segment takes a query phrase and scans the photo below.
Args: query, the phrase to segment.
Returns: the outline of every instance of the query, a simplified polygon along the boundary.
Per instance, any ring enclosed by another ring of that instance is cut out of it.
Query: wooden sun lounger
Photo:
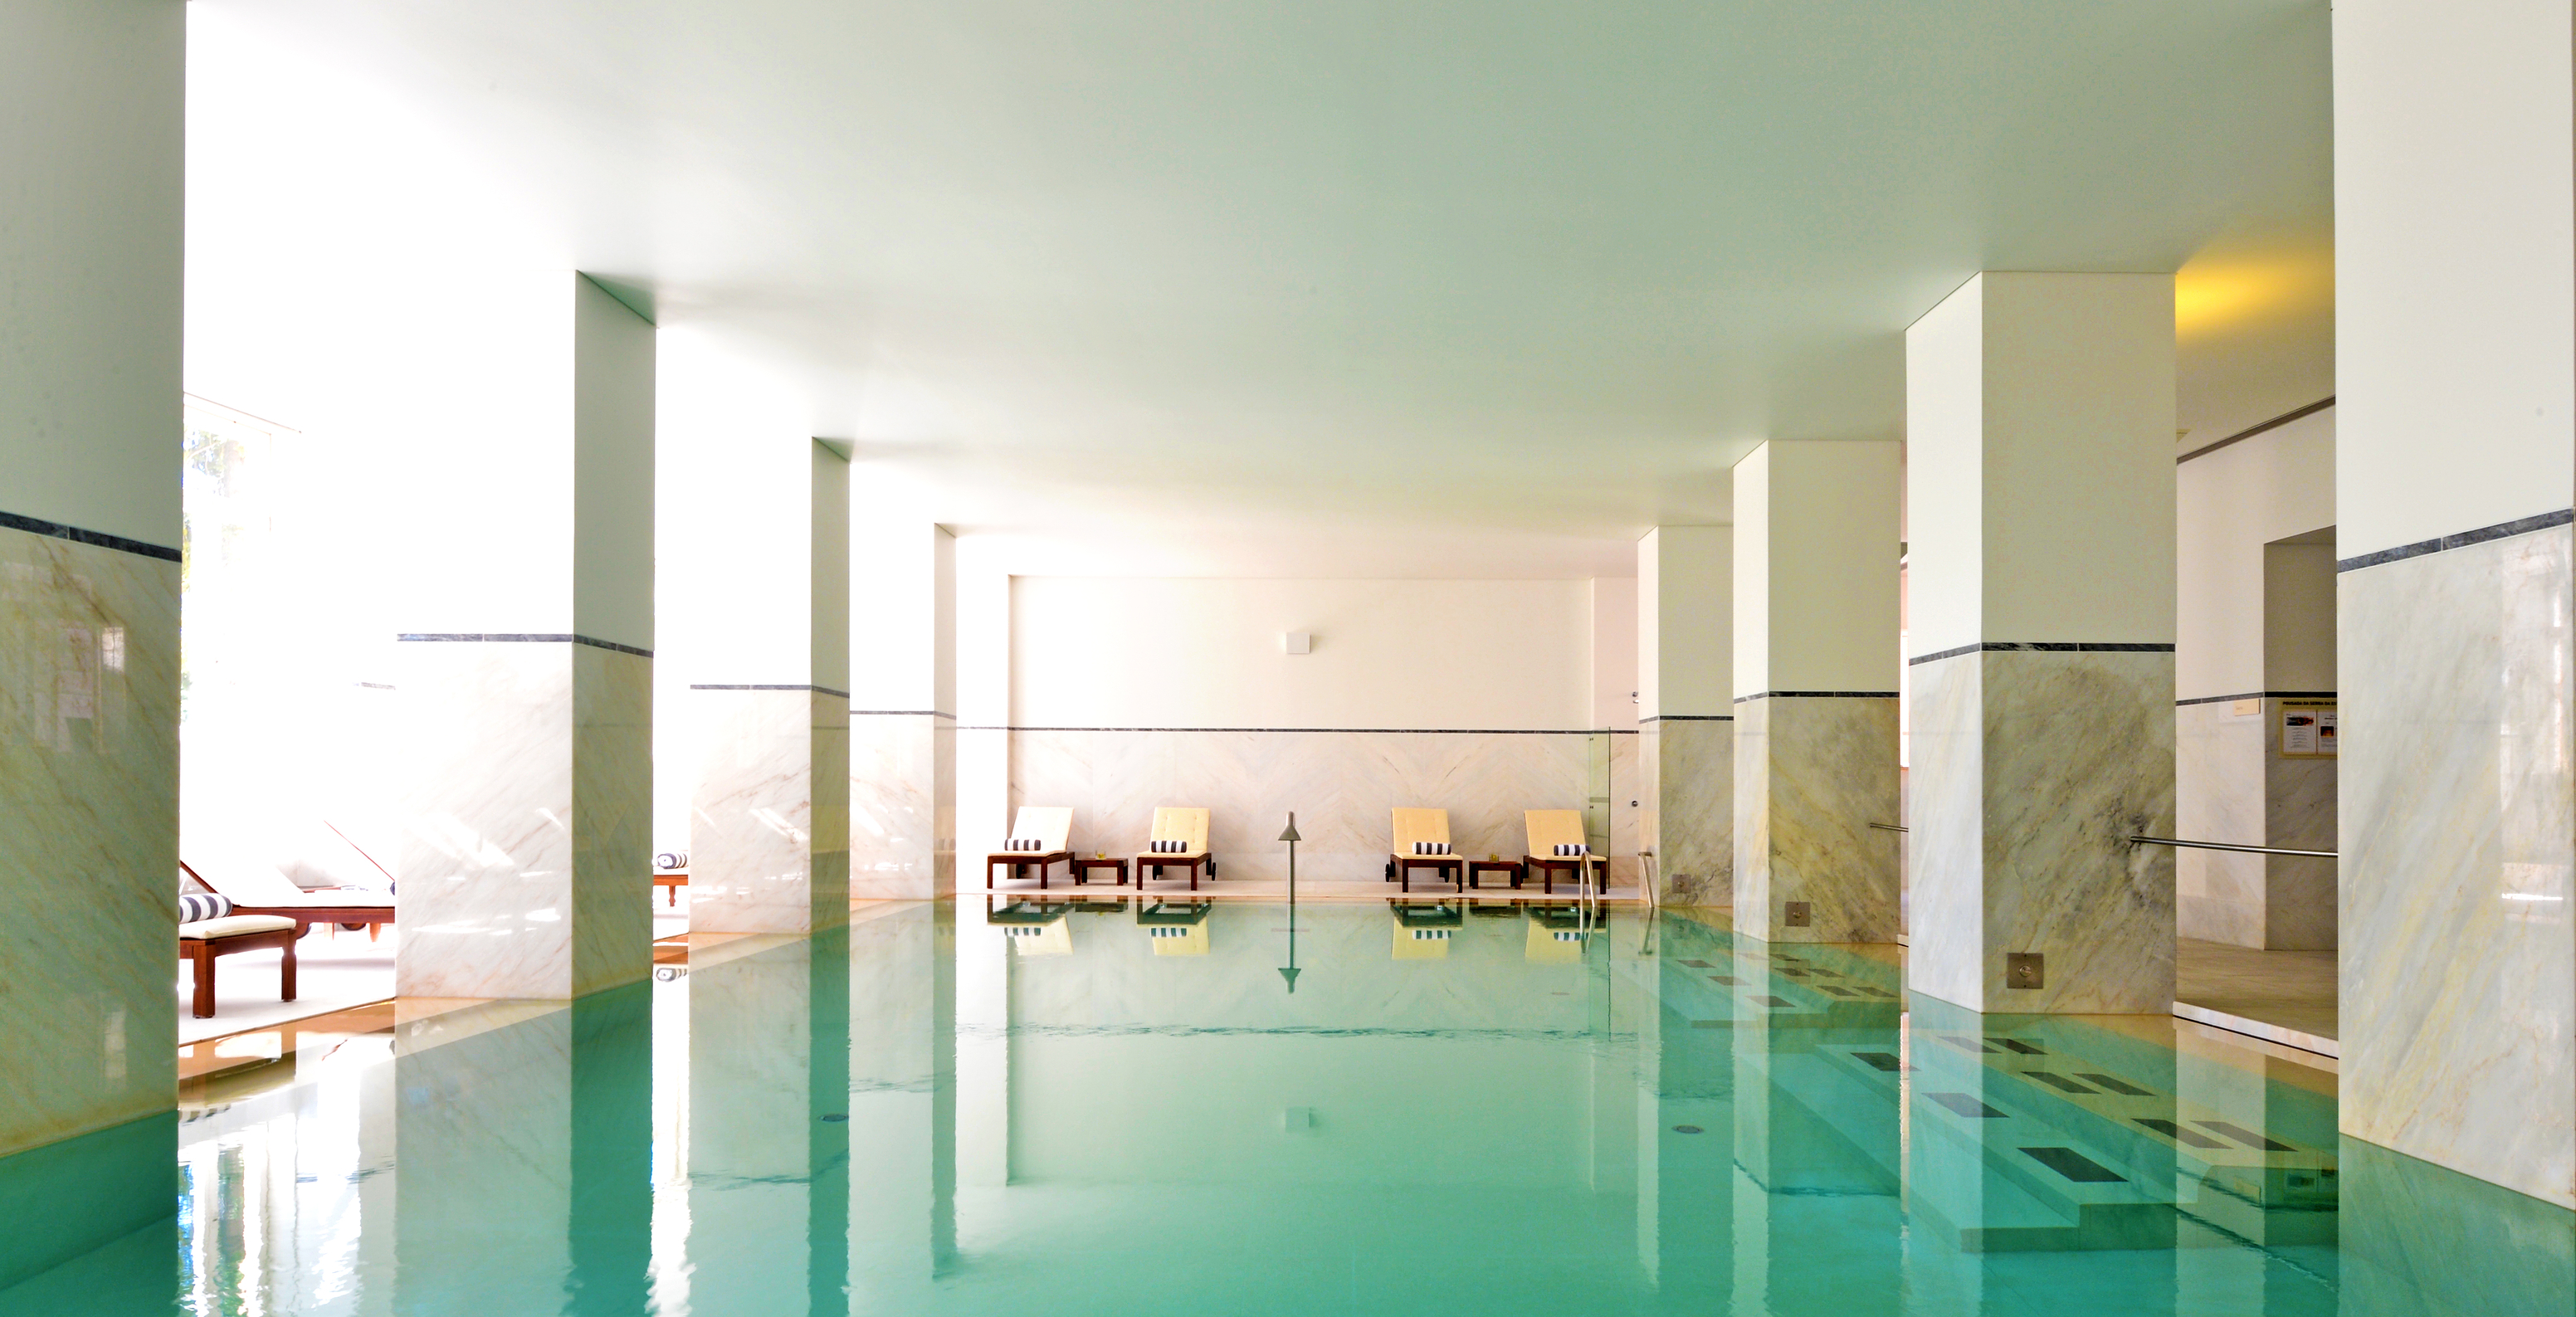
[[[1393,844],[1386,877],[1400,882],[1401,890],[1409,893],[1410,873],[1419,868],[1427,868],[1446,875],[1461,893],[1465,890],[1467,857],[1452,850],[1449,854],[1423,855],[1414,853],[1416,842],[1444,844],[1450,843],[1448,819],[1445,809],[1421,808],[1397,808],[1392,811]]]
[[[989,854],[985,865],[988,891],[994,886],[994,871],[997,866],[1009,864],[1013,879],[1025,878],[1027,867],[1036,866],[1040,889],[1046,889],[1049,868],[1053,863],[1064,862],[1070,871],[1073,855],[1068,843],[1072,810],[1068,807],[1023,806],[1018,811],[1010,836],[1014,840],[1033,840],[1038,843],[1035,849],[1002,851]]]
[[[1140,889],[1148,868],[1159,880],[1166,866],[1183,867],[1188,870],[1191,890],[1196,891],[1202,872],[1212,880],[1215,872],[1209,848],[1210,810],[1198,807],[1157,807],[1147,851],[1136,855],[1135,864]],[[1154,850],[1150,843],[1177,843],[1181,850]]]

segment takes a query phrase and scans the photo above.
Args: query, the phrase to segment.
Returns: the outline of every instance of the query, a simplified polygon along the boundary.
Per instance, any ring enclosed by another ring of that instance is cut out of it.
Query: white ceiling
[[[2327,6],[2316,0],[1705,0],[1662,4],[1096,3],[1051,0],[196,0],[192,188],[193,333],[255,277],[220,215],[298,188],[308,217],[372,184],[414,195],[375,209],[467,214],[508,242],[636,289],[661,319],[769,360],[801,394],[816,434],[855,440],[866,479],[916,510],[1017,547],[1021,569],[1371,575],[1625,574],[1645,526],[1727,520],[1725,468],[1763,437],[1893,437],[1902,427],[1902,329],[1976,269],[2182,270],[2183,419],[2188,448],[2331,392],[2331,226]],[[389,246],[363,276],[398,289],[406,257]]]

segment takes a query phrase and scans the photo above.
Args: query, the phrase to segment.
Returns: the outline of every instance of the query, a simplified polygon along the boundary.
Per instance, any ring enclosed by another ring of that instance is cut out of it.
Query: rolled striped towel
[[[688,854],[684,852],[665,852],[655,857],[655,865],[662,870],[676,872],[687,868],[689,860]]]
[[[1425,856],[1444,856],[1452,853],[1450,843],[1444,842],[1417,841],[1414,845],[1413,854]]]
[[[224,896],[211,894],[193,894],[179,896],[178,914],[180,923],[191,923],[224,917],[232,910],[232,902]]]
[[[1558,857],[1568,857],[1588,855],[1588,844],[1578,843],[1561,843],[1554,846],[1554,855]]]
[[[1042,844],[1039,839],[1028,838],[1007,840],[1003,848],[1006,852],[1036,852],[1040,850]]]
[[[1187,852],[1189,842],[1181,840],[1154,840],[1149,843],[1150,853],[1182,854]]]

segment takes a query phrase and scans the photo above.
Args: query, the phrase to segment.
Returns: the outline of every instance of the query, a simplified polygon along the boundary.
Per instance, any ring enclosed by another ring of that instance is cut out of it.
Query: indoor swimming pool
[[[391,1314],[1576,1314],[2563,1314],[2576,1310],[2576,1245],[2564,1210],[2336,1135],[2335,1077],[2281,1049],[2162,1017],[1976,1017],[1904,992],[1896,949],[1761,945],[1704,920],[1642,908],[1414,899],[1299,905],[1092,898],[872,906],[828,937],[702,937],[648,983],[570,1005],[423,1000],[246,1037],[187,1065],[170,1215],[0,1295],[0,1313]],[[166,1175],[172,1130],[151,1122],[74,1142],[45,1175]],[[3,1197],[19,1236],[44,1235],[42,1192],[22,1177]]]

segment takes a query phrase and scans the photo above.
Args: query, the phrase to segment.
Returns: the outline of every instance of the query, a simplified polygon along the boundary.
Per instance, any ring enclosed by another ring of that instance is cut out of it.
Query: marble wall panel
[[[178,745],[179,563],[11,528],[0,528],[0,890],[12,914],[0,948],[0,1156],[172,1110],[175,1090],[175,964]]]
[[[571,996],[582,996],[646,979],[651,970],[652,888],[634,878],[650,854],[653,787],[651,658],[585,645],[570,646],[573,685],[572,820],[573,847]]]
[[[558,642],[425,642],[403,646],[402,745],[408,773],[397,858],[404,937],[397,959],[397,989],[402,995],[564,999],[643,979],[650,970],[650,889],[632,878],[649,851],[651,660],[587,645]]]
[[[693,689],[704,730],[702,760],[692,798],[691,895],[692,932],[801,933],[846,922],[849,889],[850,735],[846,696],[806,689]],[[816,783],[832,783],[842,789],[816,791]]]
[[[1661,904],[1724,907],[1734,901],[1734,720],[1665,718],[1647,725],[1651,731],[1640,751],[1652,759],[1643,776],[1651,782],[1655,815],[1653,826]]]
[[[2173,859],[2169,848],[2129,845],[2135,834],[2169,836],[2173,825],[2174,737],[2171,652],[1981,651],[1915,666],[1914,894],[1909,986],[1975,1010],[2047,1013],[2163,1013],[2171,1010],[2175,935]],[[2044,987],[2014,990],[2004,982],[2007,952],[2038,952],[2046,957]],[[1962,936],[1971,909],[1980,923],[1973,938]],[[1964,664],[1977,668],[1972,680],[1950,669]],[[1972,765],[1977,804],[1967,808]]]
[[[2265,746],[2264,787],[2265,845],[2331,851],[2336,849],[2339,794],[2339,761],[2335,758],[2292,758],[2281,754],[2270,729],[2279,727],[2281,701],[2275,697],[2264,702]],[[2307,857],[2264,856],[2264,947],[2285,950],[2334,950],[2337,945],[2337,902],[2338,860]]]
[[[942,824],[941,802],[944,793],[948,819],[954,816],[954,720],[932,713],[871,713],[854,715],[851,724],[851,895],[864,898],[928,899],[954,891],[952,826]]]
[[[2261,713],[2237,714],[2233,700],[2181,705],[2174,712],[2176,744],[2176,826],[2181,837],[2264,845],[2266,784],[2266,719]],[[2265,864],[2262,856],[2185,849],[2176,853],[2177,921],[2181,936],[2260,948],[2265,934]]]
[[[1735,926],[1751,935],[1772,942],[1894,943],[1899,931],[1899,866],[1902,837],[1868,825],[1897,823],[1901,815],[1897,760],[1898,701],[1891,698],[1774,697],[1736,704]],[[1787,902],[1808,902],[1810,923],[1796,928],[1784,922]]]
[[[2570,529],[2562,526],[2343,572],[2338,582],[2342,747],[2340,982],[2344,1133],[2567,1207],[2576,1207],[2576,928],[2570,927],[2576,863],[2576,745],[2571,745]]]
[[[1222,878],[1284,879],[1286,850],[1275,840],[1290,810],[1298,814],[1300,876],[1352,881],[1381,878],[1391,845],[1389,810],[1405,805],[1448,809],[1453,843],[1462,855],[1516,858],[1526,851],[1525,809],[1581,807],[1588,792],[1589,734],[1578,733],[1019,730],[1011,734],[1011,802],[1074,807],[1072,845],[1079,851],[1131,855],[1144,849],[1158,805],[1211,808],[1211,844]]]

